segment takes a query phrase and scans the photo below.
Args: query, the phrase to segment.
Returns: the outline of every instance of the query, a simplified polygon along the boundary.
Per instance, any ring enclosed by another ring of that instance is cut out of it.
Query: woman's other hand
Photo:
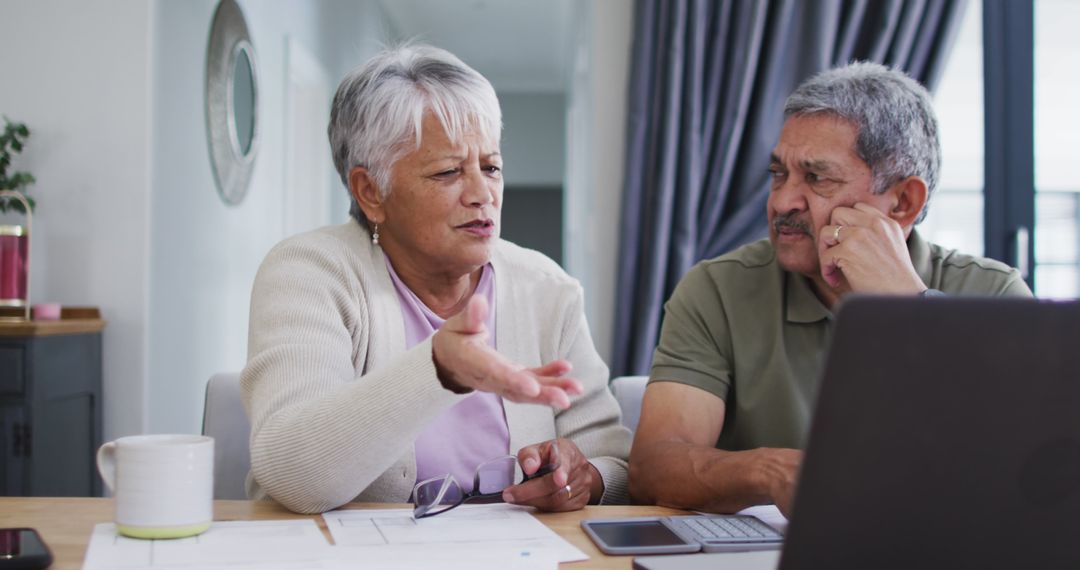
[[[556,360],[535,368],[526,368],[505,358],[487,344],[488,332],[485,324],[489,310],[486,300],[480,296],[473,296],[462,311],[448,319],[432,338],[433,356],[439,379],[447,389],[459,393],[472,390],[494,393],[513,402],[544,404],[564,410],[570,406],[570,396],[582,394],[583,390],[581,383],[567,375],[571,370],[571,364],[564,360]]]
[[[578,510],[591,503],[598,503],[603,491],[603,483],[600,474],[573,442],[567,439],[560,438],[522,448],[517,454],[519,463],[526,477],[534,474],[543,465],[554,465],[555,469],[550,473],[508,488],[502,493],[505,502],[533,506],[544,511],[567,511]]]

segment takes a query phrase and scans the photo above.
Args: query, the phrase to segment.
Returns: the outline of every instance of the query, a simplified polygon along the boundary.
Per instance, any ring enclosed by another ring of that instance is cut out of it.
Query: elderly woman
[[[499,239],[503,183],[500,150],[501,110],[490,82],[449,53],[429,46],[411,45],[384,51],[343,79],[334,100],[328,133],[336,167],[353,199],[350,222],[289,238],[272,249],[259,270],[252,293],[248,363],[241,376],[245,403],[252,421],[250,497],[271,497],[292,510],[314,514],[353,501],[406,502],[417,482],[451,474],[468,493],[478,467],[492,458],[514,454],[523,474],[538,476],[513,486],[507,474],[501,500],[551,510],[573,510],[588,504],[625,502],[630,433],[619,422],[619,407],[607,388],[607,369],[595,350],[584,318],[581,287],[546,256]],[[547,475],[537,470],[550,465],[557,467]]]

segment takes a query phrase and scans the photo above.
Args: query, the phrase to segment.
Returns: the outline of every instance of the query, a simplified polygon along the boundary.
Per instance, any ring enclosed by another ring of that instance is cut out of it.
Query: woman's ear
[[[368,220],[374,223],[382,223],[385,218],[383,210],[383,200],[376,181],[367,168],[358,166],[353,168],[349,173],[349,187],[350,193],[361,209]]]
[[[921,178],[916,176],[910,176],[893,185],[888,191],[893,194],[894,200],[888,216],[897,222],[905,230],[912,227],[928,201],[928,188],[925,181]]]

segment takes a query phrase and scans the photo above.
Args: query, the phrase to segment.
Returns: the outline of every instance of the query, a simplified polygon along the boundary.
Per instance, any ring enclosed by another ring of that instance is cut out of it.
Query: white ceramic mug
[[[197,535],[209,528],[213,517],[213,472],[214,442],[212,437],[193,435],[140,435],[120,438],[102,445],[97,454],[98,471],[115,498],[115,523],[120,534],[136,538],[179,538]]]

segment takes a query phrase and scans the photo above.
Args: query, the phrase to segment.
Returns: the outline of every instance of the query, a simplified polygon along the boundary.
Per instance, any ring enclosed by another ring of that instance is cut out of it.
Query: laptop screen
[[[1080,568],[1080,395],[1080,304],[1009,299],[973,299],[853,298],[843,303],[826,363],[781,563],[782,570],[813,568]]]

